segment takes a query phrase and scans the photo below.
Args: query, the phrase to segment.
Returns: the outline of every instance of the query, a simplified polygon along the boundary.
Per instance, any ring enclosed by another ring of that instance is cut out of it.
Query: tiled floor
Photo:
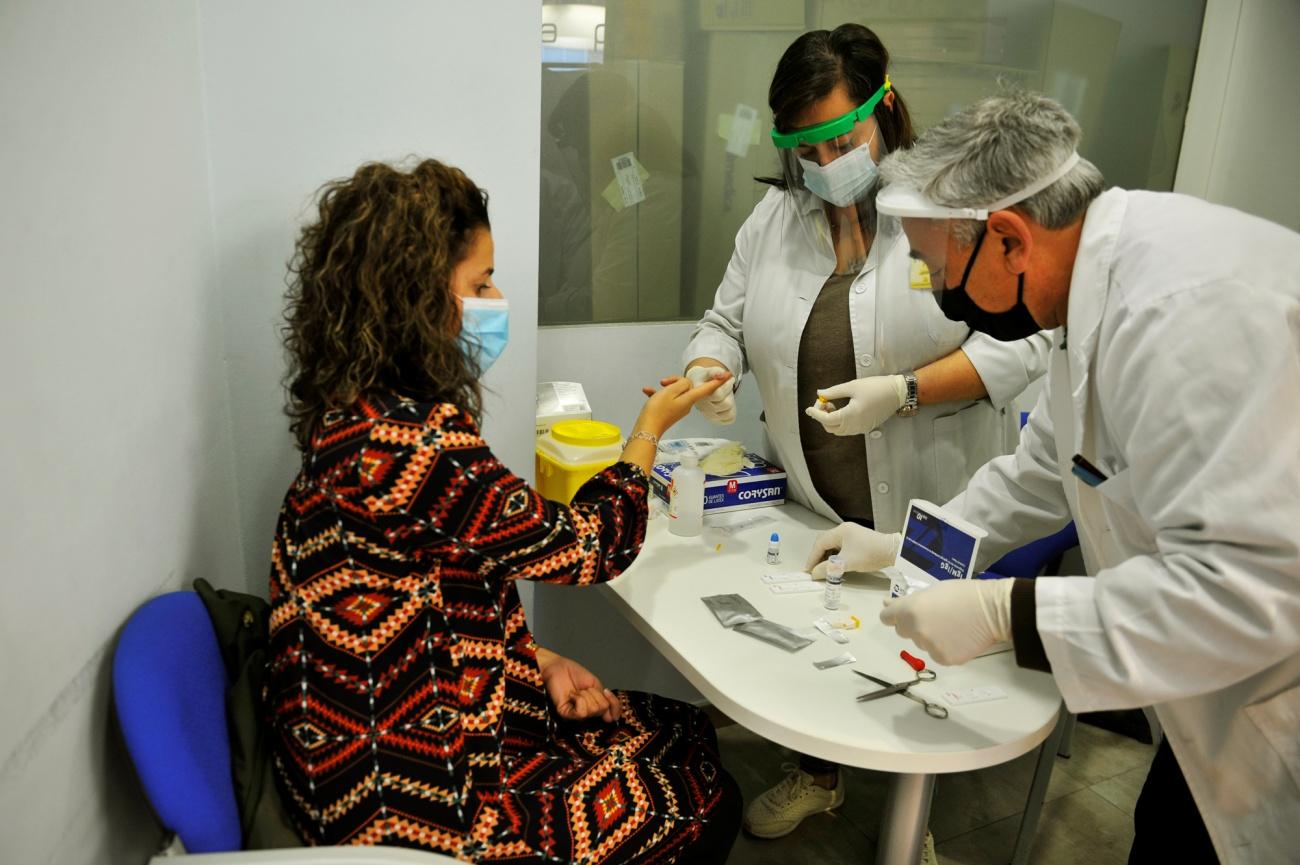
[[[1075,726],[1071,758],[1057,757],[1030,862],[1042,865],[1124,865],[1132,837],[1132,811],[1155,749],[1082,723]],[[1004,865],[1010,861],[1037,755],[1037,750],[1009,763],[977,772],[938,776],[929,824],[943,865]],[[766,842],[741,834],[728,861],[729,865],[858,865],[875,862],[875,839],[887,785],[886,774],[856,769],[846,770],[847,802],[839,811],[808,818],[791,836]],[[718,730],[725,764],[736,777],[747,802],[783,777],[782,763],[794,762],[794,755],[733,723]]]

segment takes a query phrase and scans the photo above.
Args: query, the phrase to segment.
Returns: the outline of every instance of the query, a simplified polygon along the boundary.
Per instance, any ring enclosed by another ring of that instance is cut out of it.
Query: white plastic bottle
[[[704,499],[704,471],[698,467],[698,458],[691,452],[682,453],[680,464],[673,471],[671,477],[669,504],[670,532],[683,536],[696,536],[701,535]]]
[[[838,554],[829,556],[827,562],[823,606],[829,610],[835,610],[839,607],[842,584],[845,567],[842,557]]]

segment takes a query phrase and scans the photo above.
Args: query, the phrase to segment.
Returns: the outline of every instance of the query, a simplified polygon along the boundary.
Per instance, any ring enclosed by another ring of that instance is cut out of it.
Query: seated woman
[[[516,578],[585,585],[617,577],[637,556],[646,531],[648,478],[657,438],[720,384],[665,378],[644,405],[621,461],[590,479],[567,506],[545,500],[498,461],[480,436],[480,375],[505,346],[506,303],[493,283],[493,250],[485,194],[459,170],[428,159],[406,171],[375,163],[323,188],[317,219],[298,240],[287,304],[288,410],[304,461],[283,502],[272,553],[270,709],[278,784],[299,833],[310,844],[387,844],[441,851],[471,862],[695,863],[724,861],[740,824],[740,793],[720,763],[714,730],[698,708],[647,694],[611,691],[580,665],[535,645],[516,591]]]

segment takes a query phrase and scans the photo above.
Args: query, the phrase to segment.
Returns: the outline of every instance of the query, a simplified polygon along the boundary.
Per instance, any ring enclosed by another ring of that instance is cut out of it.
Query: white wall
[[[506,352],[486,378],[488,389],[486,435],[496,452],[512,469],[531,477],[536,342],[537,222],[539,209],[540,7],[505,1],[462,3],[397,0],[365,4],[340,0],[206,0],[201,4],[204,68],[211,137],[215,234],[226,328],[242,535],[248,554],[243,578],[250,591],[265,592],[275,515],[298,462],[287,428],[279,380],[283,367],[277,331],[288,261],[301,217],[310,217],[313,192],[326,180],[349,175],[363,162],[417,155],[456,164],[490,193],[498,283],[511,302],[511,338]]]
[[[1295,156],[1300,152],[1300,51],[1300,4],[1293,0],[1207,0],[1206,15],[1181,152],[1175,190],[1235,207],[1300,231],[1300,175]]]
[[[275,329],[296,222],[317,185],[370,159],[429,154],[459,165],[491,192],[499,281],[512,299],[512,344],[489,377],[487,436],[509,465],[531,476],[535,360],[541,4],[447,3],[244,2],[9,0],[0,6],[0,264],[4,304],[0,322],[0,362],[10,374],[2,409],[5,474],[0,552],[7,592],[0,621],[0,860],[17,863],[128,863],[145,861],[159,836],[110,721],[108,666],[117,629],[142,600],[205,575],[218,584],[264,592],[273,519],[295,461],[280,403],[281,360]]]
[[[0,367],[8,373],[0,413],[5,493],[0,499],[0,564],[5,590],[0,617],[0,859],[10,863],[142,863],[158,836],[110,724],[108,666],[117,630],[134,607],[152,594],[188,585],[194,577],[239,574],[244,567],[237,537],[232,449],[213,266],[196,2],[121,0],[115,3],[8,0],[0,6],[0,281]]]

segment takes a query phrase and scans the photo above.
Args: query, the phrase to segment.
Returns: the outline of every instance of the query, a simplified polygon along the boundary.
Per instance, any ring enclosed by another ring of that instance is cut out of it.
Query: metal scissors
[[[879,690],[857,697],[857,702],[866,702],[890,695],[899,694],[920,703],[924,706],[926,714],[937,719],[946,719],[949,714],[947,707],[932,702],[910,692],[910,687],[921,682],[935,681],[936,675],[933,670],[925,669],[916,670],[916,678],[912,681],[900,683],[892,683],[854,669],[854,673],[882,686]]]

